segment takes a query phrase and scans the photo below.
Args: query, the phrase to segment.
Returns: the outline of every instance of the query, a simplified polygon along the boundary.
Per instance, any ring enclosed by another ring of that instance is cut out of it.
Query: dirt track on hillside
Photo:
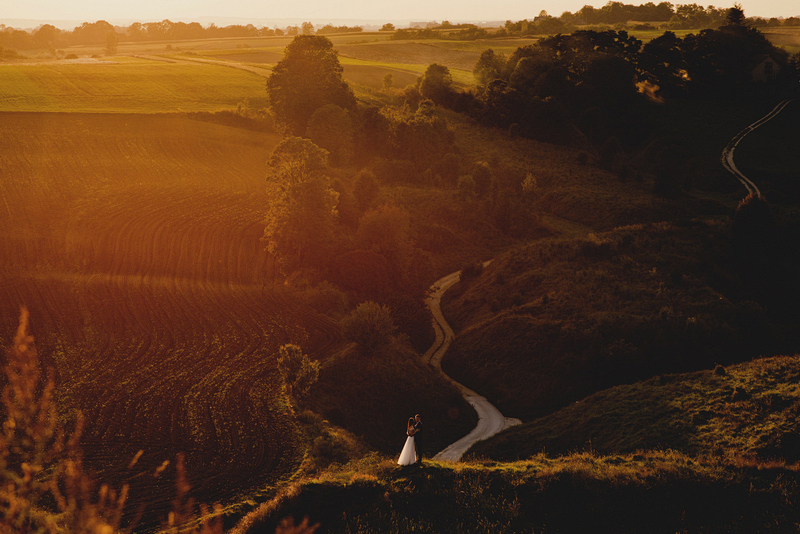
[[[490,437],[509,427],[522,423],[519,419],[507,418],[485,398],[442,373],[452,383],[459,389],[464,397],[475,409],[479,418],[477,426],[466,436],[437,453],[434,458],[438,460],[459,461],[465,452],[476,442]],[[426,299],[426,303],[433,317],[433,323],[436,334],[436,340],[429,350],[424,354],[423,359],[441,372],[441,361],[455,337],[454,332],[445,319],[441,311],[440,302],[442,297],[447,290],[460,280],[460,270],[438,280],[431,286],[429,295]]]
[[[737,134],[728,144],[723,151],[721,158],[722,165],[739,180],[749,193],[752,193],[761,198],[761,192],[754,182],[744,175],[736,166],[734,160],[734,152],[738,145],[744,137],[757,128],[769,121],[776,116],[790,103],[795,99],[788,99],[781,102],[766,115],[750,125]]]

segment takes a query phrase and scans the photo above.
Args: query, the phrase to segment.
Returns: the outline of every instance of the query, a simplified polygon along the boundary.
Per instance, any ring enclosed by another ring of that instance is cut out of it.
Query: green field
[[[213,111],[234,107],[247,98],[253,107],[263,107],[266,103],[264,78],[252,73],[229,67],[196,63],[120,58],[115,57],[88,63],[55,63],[15,65],[11,64],[0,65],[0,111],[51,111],[116,113],[135,112],[145,113],[179,111]]]
[[[283,49],[292,39],[283,38],[240,39],[121,45],[117,56],[97,57],[102,51],[91,47],[74,47],[64,51],[79,56],[72,60],[28,60],[0,65],[0,111],[38,111],[124,113],[145,113],[187,111],[215,111],[235,108],[241,102],[247,101],[251,110],[266,107],[265,79],[269,74],[269,69],[283,57]],[[359,87],[381,89],[385,74],[394,76],[394,87],[401,88],[414,83],[430,63],[437,62],[450,67],[454,82],[461,86],[472,86],[474,82],[471,70],[481,52],[452,50],[426,43],[380,41],[386,39],[386,35],[359,35],[331,36],[339,51],[345,77],[359,92]]]

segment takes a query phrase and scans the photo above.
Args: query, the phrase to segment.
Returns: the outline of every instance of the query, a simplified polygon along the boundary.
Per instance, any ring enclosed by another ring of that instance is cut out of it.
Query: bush
[[[359,304],[348,316],[341,321],[343,333],[346,339],[356,343],[364,351],[372,351],[385,345],[391,341],[396,330],[389,308],[370,301]]]
[[[480,262],[473,262],[467,264],[461,268],[461,276],[460,278],[461,282],[468,282],[475,279],[479,277],[483,271],[483,264]]]
[[[319,362],[311,361],[309,357],[303,353],[299,346],[291,344],[287,344],[280,347],[277,361],[278,369],[281,375],[283,383],[287,390],[287,394],[299,400],[306,396],[311,386],[317,381],[319,374]]]

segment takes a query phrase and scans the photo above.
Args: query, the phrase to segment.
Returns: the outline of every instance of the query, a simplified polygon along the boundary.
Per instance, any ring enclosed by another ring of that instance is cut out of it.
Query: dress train
[[[416,462],[416,456],[415,445],[413,436],[408,436],[399,458],[398,463],[400,465],[410,465]]]

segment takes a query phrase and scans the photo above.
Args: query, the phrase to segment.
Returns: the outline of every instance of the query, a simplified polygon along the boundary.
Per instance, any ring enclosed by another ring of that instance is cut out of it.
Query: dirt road
[[[737,134],[728,144],[723,151],[721,158],[722,165],[738,179],[745,187],[749,193],[753,193],[759,197],[762,196],[759,188],[736,167],[733,157],[735,150],[742,139],[748,134],[757,128],[770,120],[780,113],[794,99],[788,99],[779,103],[772,111]]]
[[[475,409],[479,417],[478,424],[469,434],[438,453],[434,458],[438,460],[459,461],[465,452],[476,442],[491,437],[506,428],[521,423],[519,419],[507,418],[482,396],[442,373],[452,383],[461,391],[463,396]],[[450,287],[460,280],[460,270],[440,279],[431,286],[430,294],[425,301],[433,317],[433,324],[436,334],[436,340],[423,357],[425,361],[430,363],[441,372],[441,361],[443,356],[455,337],[454,332],[445,319],[441,311],[440,302],[443,295]]]

